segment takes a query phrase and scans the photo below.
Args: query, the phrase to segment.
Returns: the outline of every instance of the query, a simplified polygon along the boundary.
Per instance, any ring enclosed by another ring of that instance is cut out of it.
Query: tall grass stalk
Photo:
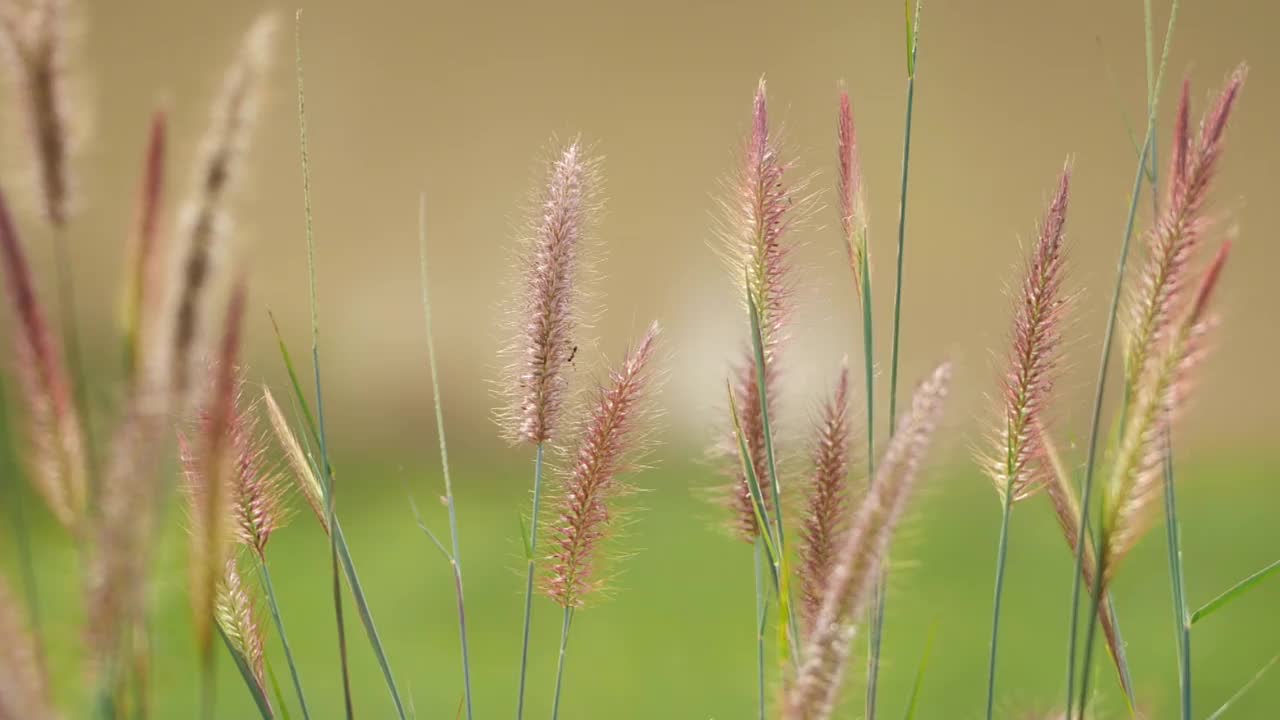
[[[1154,143],[1155,123],[1159,96],[1178,13],[1179,0],[1173,0],[1160,59],[1148,105],[1147,128],[1130,196],[1130,202],[1117,265],[1116,276],[1103,343],[1092,411],[1086,462],[1082,485],[1080,525],[1073,574],[1068,656],[1066,717],[1070,719],[1074,700],[1080,594],[1080,586],[1082,581],[1085,543],[1083,539],[1090,530],[1089,524],[1102,411],[1109,370],[1109,363],[1123,290],[1126,268],[1143,178],[1146,174],[1148,160]],[[1083,691],[1088,676],[1089,650],[1086,650],[1085,665],[1081,699],[1086,697]],[[1098,573],[1094,594],[1099,600],[1103,577]],[[1096,543],[1099,566],[1103,561],[1104,553],[1098,536]],[[1089,620],[1090,634],[1095,626],[1096,616]],[[1095,600],[1093,616],[1099,603]]]
[[[899,368],[902,294],[911,140],[920,26],[920,0],[916,0],[913,13],[907,15],[909,28],[907,54],[907,88],[901,180],[891,347],[889,405],[889,434],[891,438],[896,428],[896,403]],[[873,720],[876,716],[879,670],[887,596],[886,589],[887,563],[880,568],[872,604],[872,616],[870,626],[866,702],[866,719]],[[909,5],[909,0],[904,0],[904,11]]]
[[[990,720],[993,716],[995,693],[996,665],[1004,579],[1007,556],[1009,527],[1014,495],[1014,475],[1010,475],[1006,488],[1002,509],[996,564],[992,627],[991,631],[986,706],[986,719]]]
[[[263,586],[272,618],[281,642],[304,720],[310,720],[309,710],[305,697],[295,659],[285,629],[268,566],[264,558],[259,563]],[[272,678],[274,683],[274,674]]]
[[[529,542],[527,556],[527,567],[520,667],[517,712],[517,720],[523,718],[525,690],[526,687],[534,586],[538,523],[540,514],[540,501],[544,459],[544,442],[539,442],[536,446],[533,490],[532,511],[530,522]]]
[[[272,709],[268,698],[254,676],[247,659],[233,644],[219,623],[214,623],[214,627],[225,646],[252,697],[263,720],[274,720]],[[212,688],[213,678],[211,676],[207,681],[211,690]],[[108,717],[116,717],[113,709],[108,713]],[[211,697],[205,696],[205,703],[211,703]],[[205,704],[211,713],[211,704]],[[214,668],[211,663],[208,668]]]
[[[555,685],[551,715],[552,720],[557,720],[560,703],[563,676],[569,633],[573,616],[573,606],[564,607],[563,613],[562,626],[557,665]]]
[[[295,15],[295,54],[300,149],[307,251],[312,339],[312,359],[317,408],[320,476],[324,490],[325,512],[330,541],[330,556],[332,572],[332,592],[336,621],[346,718],[353,720],[354,716],[343,613],[338,559],[337,538],[339,534],[334,515],[334,483],[327,450],[319,354],[319,333],[316,271],[307,138],[301,33],[301,8]],[[395,702],[399,710],[398,696]]]
[[[765,635],[767,611],[767,597],[764,582],[764,568],[762,564],[763,543],[761,539],[757,538],[753,546],[755,585],[756,609],[755,623],[757,651],[757,668],[758,716],[759,720],[765,720],[767,712],[766,694],[765,647]]]
[[[455,499],[453,495],[440,390],[432,324],[426,244],[426,204],[425,195],[420,195],[419,208],[419,245],[421,286],[429,367],[445,489],[445,500],[449,518],[451,550],[448,554],[450,565],[454,575],[461,647],[466,715],[469,720],[473,717],[473,709],[463,579],[460,555],[460,547]]]

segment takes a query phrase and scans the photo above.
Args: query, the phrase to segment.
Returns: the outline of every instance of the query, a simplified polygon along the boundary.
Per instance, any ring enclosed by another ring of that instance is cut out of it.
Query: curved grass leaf
[[[1242,580],[1219,595],[1191,614],[1190,623],[1193,624],[1216,612],[1253,589],[1261,582],[1280,568],[1280,559]]]

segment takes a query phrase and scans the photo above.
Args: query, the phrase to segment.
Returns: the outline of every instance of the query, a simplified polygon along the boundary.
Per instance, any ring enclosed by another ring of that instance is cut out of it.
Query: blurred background
[[[860,329],[832,204],[836,98],[842,80],[852,94],[869,193],[879,349],[888,349],[906,79],[902,6],[899,2],[646,2],[431,3],[315,1],[304,4],[303,22],[326,399],[347,532],[400,681],[422,717],[454,717],[461,689],[449,569],[414,525],[405,491],[417,497],[437,531],[445,528],[426,360],[417,260],[417,199],[424,192],[443,397],[459,500],[480,717],[499,717],[513,706],[521,600],[519,517],[528,497],[530,453],[503,444],[491,419],[512,245],[545,156],[578,134],[603,156],[608,211],[600,227],[602,311],[576,366],[585,377],[656,318],[665,326],[667,376],[658,467],[634,479],[649,491],[620,550],[628,554],[609,600],[578,616],[566,681],[564,717],[742,717],[754,707],[751,550],[719,533],[720,512],[699,497],[718,474],[700,458],[724,426],[723,381],[746,336],[734,285],[713,253],[712,215],[721,180],[736,167],[757,78],[767,76],[771,112],[800,168],[826,200],[799,235],[800,309],[786,363],[781,435],[799,456],[813,410],[845,354],[858,366]],[[1078,293],[1057,414],[1060,440],[1081,463],[1102,331],[1137,155],[1146,96],[1142,2],[931,2],[924,7],[907,223],[902,392],[944,356],[957,362],[956,387],[926,493],[895,547],[882,700],[889,717],[902,711],[928,636],[935,636],[919,717],[975,717],[982,709],[999,504],[968,458],[986,429],[1011,303],[1005,291],[1064,160],[1074,162],[1069,288]],[[1280,335],[1269,284],[1280,259],[1278,185],[1276,7],[1247,0],[1183,3],[1170,56],[1160,119],[1168,127],[1180,79],[1190,78],[1196,115],[1241,60],[1251,68],[1211,204],[1220,231],[1239,233],[1220,304],[1224,322],[1178,439],[1186,573],[1193,607],[1280,555],[1277,353]],[[250,22],[268,6],[252,0],[201,3],[122,0],[75,4],[80,23],[72,72],[83,109],[75,267],[81,318],[96,376],[109,379],[117,366],[117,294],[150,112],[163,106],[171,116],[172,196],[181,195],[221,72]],[[297,355],[308,347],[309,313],[289,7],[279,7],[282,22],[268,94],[236,204],[236,235],[251,268],[250,377],[287,390],[266,312],[273,310]],[[1041,498],[1015,513],[999,684],[1003,717],[1054,705],[1062,693],[1070,558]],[[318,717],[338,717],[340,696],[323,536],[304,513],[271,549],[281,600]],[[1174,638],[1162,528],[1155,529],[1120,576],[1115,590],[1141,700],[1159,718],[1177,710]],[[1207,716],[1280,650],[1280,584],[1264,587],[1194,630],[1196,715]],[[158,594],[157,707],[164,718],[194,711],[196,680],[183,586],[180,512],[173,512]],[[72,548],[37,510],[37,547],[59,693],[75,696],[79,597]],[[350,629],[358,711],[363,718],[390,716],[381,678],[357,628]],[[542,601],[534,636],[533,709],[549,703],[559,617]],[[1270,676],[1234,708],[1234,717],[1268,717],[1280,701],[1280,678]],[[226,662],[221,717],[249,717],[251,706]],[[11,137],[0,160],[7,186],[19,185],[24,159]],[[1101,707],[1120,716],[1121,704],[1109,668],[1098,665]],[[52,253],[29,243],[50,301]],[[6,134],[21,123],[7,92],[0,116]],[[880,400],[887,394],[888,352],[879,354]],[[1157,43],[1163,33],[1168,3],[1157,1]],[[0,563],[15,565],[8,531]]]

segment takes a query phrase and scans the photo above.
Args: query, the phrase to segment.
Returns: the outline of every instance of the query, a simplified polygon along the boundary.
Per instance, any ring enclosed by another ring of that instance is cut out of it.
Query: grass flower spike
[[[822,720],[830,716],[837,704],[850,649],[853,632],[873,593],[880,564],[886,555],[892,534],[912,494],[919,470],[941,415],[942,406],[950,384],[950,365],[945,363],[936,369],[915,393],[910,414],[904,417],[879,464],[877,473],[854,516],[823,590],[821,608],[804,642],[803,663],[786,693],[784,716],[791,720]]]
[[[230,647],[244,659],[261,694],[265,695],[267,691],[265,664],[264,637],[258,604],[245,585],[234,557],[229,557],[225,562],[225,569],[217,589],[215,604],[215,619]]]
[[[263,387],[263,400],[273,432],[284,453],[286,461],[290,469],[290,475],[303,498],[325,530],[328,531],[323,488],[313,466],[313,462],[298,440],[269,388]]]
[[[30,265],[2,193],[0,193],[0,260],[16,322],[16,336],[13,340],[17,355],[16,370],[20,378],[28,412],[31,480],[60,523],[73,533],[80,532],[87,501],[87,455],[80,417],[74,401],[73,386],[59,353],[57,341],[49,326],[37,296]]]
[[[837,189],[840,217],[840,225],[854,282],[854,286],[860,301],[866,302],[864,287],[864,275],[869,265],[869,221],[861,163],[850,99],[847,91],[842,91],[840,95],[837,129]]]
[[[847,366],[841,368],[832,394],[824,404],[818,421],[811,454],[812,471],[801,533],[800,561],[798,569],[801,582],[801,596],[806,622],[813,623],[820,608],[824,584],[829,576],[847,526],[851,493],[849,477],[851,434],[849,422],[849,375]]]
[[[600,588],[599,558],[600,546],[617,528],[616,508],[611,507],[614,499],[630,490],[618,477],[634,467],[644,439],[654,376],[652,365],[660,328],[653,324],[619,367],[610,372],[608,380],[596,388],[577,434],[574,450],[551,509],[544,592],[563,608],[579,608],[588,595]]]
[[[777,137],[770,132],[765,83],[761,78],[753,101],[752,130],[747,142],[743,166],[730,185],[730,196],[721,203],[720,250],[735,284],[745,280],[746,292],[759,312],[767,403],[770,417],[776,417],[777,358],[792,309],[791,253],[794,247],[787,234],[809,203],[798,195],[803,186],[791,185],[785,175],[793,166],[783,158]],[[735,398],[753,469],[761,480],[769,478],[764,425],[764,414],[753,350],[749,346],[735,374]],[[735,441],[725,445],[728,471],[734,479],[726,490],[735,533],[749,543],[759,534],[747,479],[743,476]]]
[[[588,265],[588,245],[599,208],[599,161],[590,156],[579,140],[569,144],[549,167],[545,184],[537,199],[538,215],[531,220],[529,235],[523,240],[519,261],[520,287],[514,305],[515,336],[507,352],[509,359],[505,389],[507,405],[500,418],[509,440],[516,443],[540,444],[555,438],[567,391],[566,367],[576,345],[576,333],[582,318],[582,276]]]

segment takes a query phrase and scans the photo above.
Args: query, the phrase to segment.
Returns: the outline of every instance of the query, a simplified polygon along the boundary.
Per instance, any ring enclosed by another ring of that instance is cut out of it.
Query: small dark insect
[[[578,351],[578,346],[574,345],[571,350],[570,354],[567,360],[570,364],[573,364],[575,358]]]

